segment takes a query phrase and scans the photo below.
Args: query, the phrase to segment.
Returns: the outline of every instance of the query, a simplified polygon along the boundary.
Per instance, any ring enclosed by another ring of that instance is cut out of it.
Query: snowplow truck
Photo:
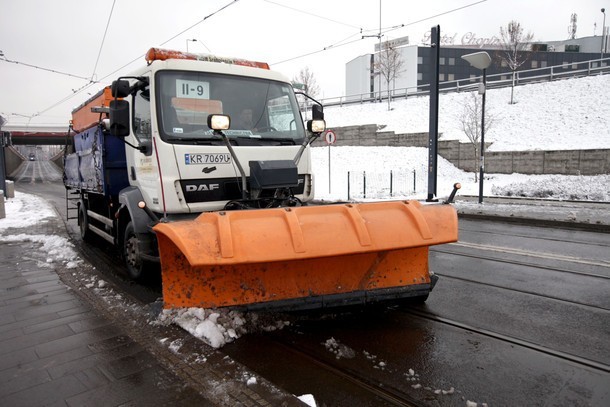
[[[78,222],[83,240],[98,241],[100,237],[118,247],[125,259],[128,275],[138,281],[160,263],[164,308],[185,307],[294,310],[401,301],[405,299],[426,299],[436,280],[428,268],[428,246],[457,241],[457,214],[451,205],[402,201],[313,205],[314,185],[309,144],[325,130],[322,105],[313,103],[312,120],[303,121],[293,86],[286,77],[269,69],[266,63],[152,48],[146,55],[146,65],[129,76],[121,77],[73,111],[71,125],[74,152],[65,155],[65,186],[78,200]]]

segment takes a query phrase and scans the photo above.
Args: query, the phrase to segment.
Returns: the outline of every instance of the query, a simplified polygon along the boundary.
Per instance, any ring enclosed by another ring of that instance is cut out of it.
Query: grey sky
[[[610,6],[610,0],[555,1],[548,0],[426,1],[387,0],[348,1],[232,0],[115,0],[94,1],[88,0],[3,0],[0,15],[0,48],[6,59],[75,75],[79,78],[48,72],[21,64],[0,61],[0,113],[12,124],[67,125],[72,109],[120,74],[126,74],[145,62],[142,56],[151,46],[193,51],[265,61],[291,79],[302,67],[309,66],[316,76],[323,97],[341,96],[345,88],[345,63],[360,55],[372,52],[376,37],[361,39],[362,35],[375,35],[379,29],[381,2],[381,24],[385,33],[383,40],[409,36],[411,44],[419,44],[431,26],[439,24],[442,32],[459,38],[470,32],[479,38],[498,36],[500,26],[504,26],[512,19],[519,21],[526,30],[534,33],[535,41],[567,39],[571,13],[578,14],[577,37],[600,35],[603,15],[599,9]],[[405,28],[386,30],[405,23]],[[102,82],[90,84],[89,79]],[[605,23],[610,25],[610,14]]]

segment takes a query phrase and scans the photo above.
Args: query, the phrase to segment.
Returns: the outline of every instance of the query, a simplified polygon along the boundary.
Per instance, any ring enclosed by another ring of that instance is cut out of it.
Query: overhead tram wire
[[[277,65],[288,62],[308,56],[338,48],[347,45],[363,40],[363,38],[358,38],[356,39],[348,42],[342,43],[337,42],[339,43],[332,44],[321,49],[304,54],[281,61],[277,62],[274,62],[270,65]]]
[[[425,18],[419,20],[382,29],[381,32],[378,30],[365,30],[362,32],[374,32],[380,35],[407,27],[413,25],[435,18],[455,12],[486,2],[488,0],[480,0],[475,2]],[[327,51],[365,39],[365,37],[342,44],[338,45],[334,44],[315,51],[310,52],[281,61],[273,63],[273,65],[277,65],[312,55],[322,52]]]
[[[213,16],[239,1],[240,0],[233,0],[214,12],[204,17],[204,18],[163,42],[159,45],[164,45],[174,39],[183,34],[187,31],[202,23],[209,18]],[[142,54],[120,67],[101,78],[100,81],[105,79],[111,76],[125,68],[135,62],[142,59],[147,54]]]
[[[224,10],[234,4],[238,2],[240,0],[232,0],[232,1],[214,12],[206,16],[202,19],[196,23],[190,26],[182,31],[160,44],[163,45],[172,40],[183,34],[187,31],[202,23],[209,18]]]
[[[53,73],[58,74],[75,78],[89,81],[90,79],[89,78],[73,74],[52,69],[32,64],[16,61],[10,60],[5,57],[1,58],[0,57],[0,61],[2,61],[19,65],[27,66],[28,67],[37,69]]]
[[[96,81],[93,81],[92,79],[50,70],[38,67],[37,68],[59,73],[70,76],[89,81],[87,84],[73,91],[73,92],[52,105],[43,110],[38,112],[31,116],[25,116],[32,118],[40,115],[54,108],[70,99],[84,90],[93,84],[99,83],[135,62],[143,58],[145,54],[141,55],[113,71]],[[169,39],[159,45],[163,45],[181,35],[185,32],[202,23],[209,18],[213,16],[239,1],[240,0],[233,0],[214,12],[206,16],[202,19]],[[5,56],[2,60],[9,62],[14,62],[7,60]]]
[[[95,64],[90,80],[92,80],[95,75],[104,44],[108,31],[109,26],[112,16],[116,0],[113,0],[113,2],[107,22],[103,36],[100,46]]]
[[[303,10],[292,7],[269,0],[262,0],[268,3],[273,4],[277,6],[285,8],[304,14],[318,18],[335,23],[341,25],[362,30],[362,28],[346,23],[342,22],[322,16]]]

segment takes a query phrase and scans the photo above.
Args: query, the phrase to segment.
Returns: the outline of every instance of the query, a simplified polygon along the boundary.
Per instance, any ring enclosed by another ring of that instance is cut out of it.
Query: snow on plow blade
[[[154,227],[158,240],[162,269],[164,308],[193,307],[209,308],[230,306],[251,309],[278,309],[287,310],[342,306],[395,300],[409,297],[426,296],[432,288],[428,265],[428,246],[457,241],[457,214],[451,205],[423,205],[416,201],[387,202],[329,205],[203,213],[194,220],[158,224]]]

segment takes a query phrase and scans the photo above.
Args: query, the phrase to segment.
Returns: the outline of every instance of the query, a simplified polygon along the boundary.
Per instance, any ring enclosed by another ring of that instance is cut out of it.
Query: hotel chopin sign
[[[496,48],[500,46],[501,42],[499,38],[495,36],[484,38],[477,37],[475,33],[471,32],[467,32],[460,37],[458,37],[458,33],[452,34],[454,35],[445,34],[441,36],[441,46],[462,46],[484,48]],[[424,44],[430,44],[431,31],[427,31],[424,35],[422,42]]]

